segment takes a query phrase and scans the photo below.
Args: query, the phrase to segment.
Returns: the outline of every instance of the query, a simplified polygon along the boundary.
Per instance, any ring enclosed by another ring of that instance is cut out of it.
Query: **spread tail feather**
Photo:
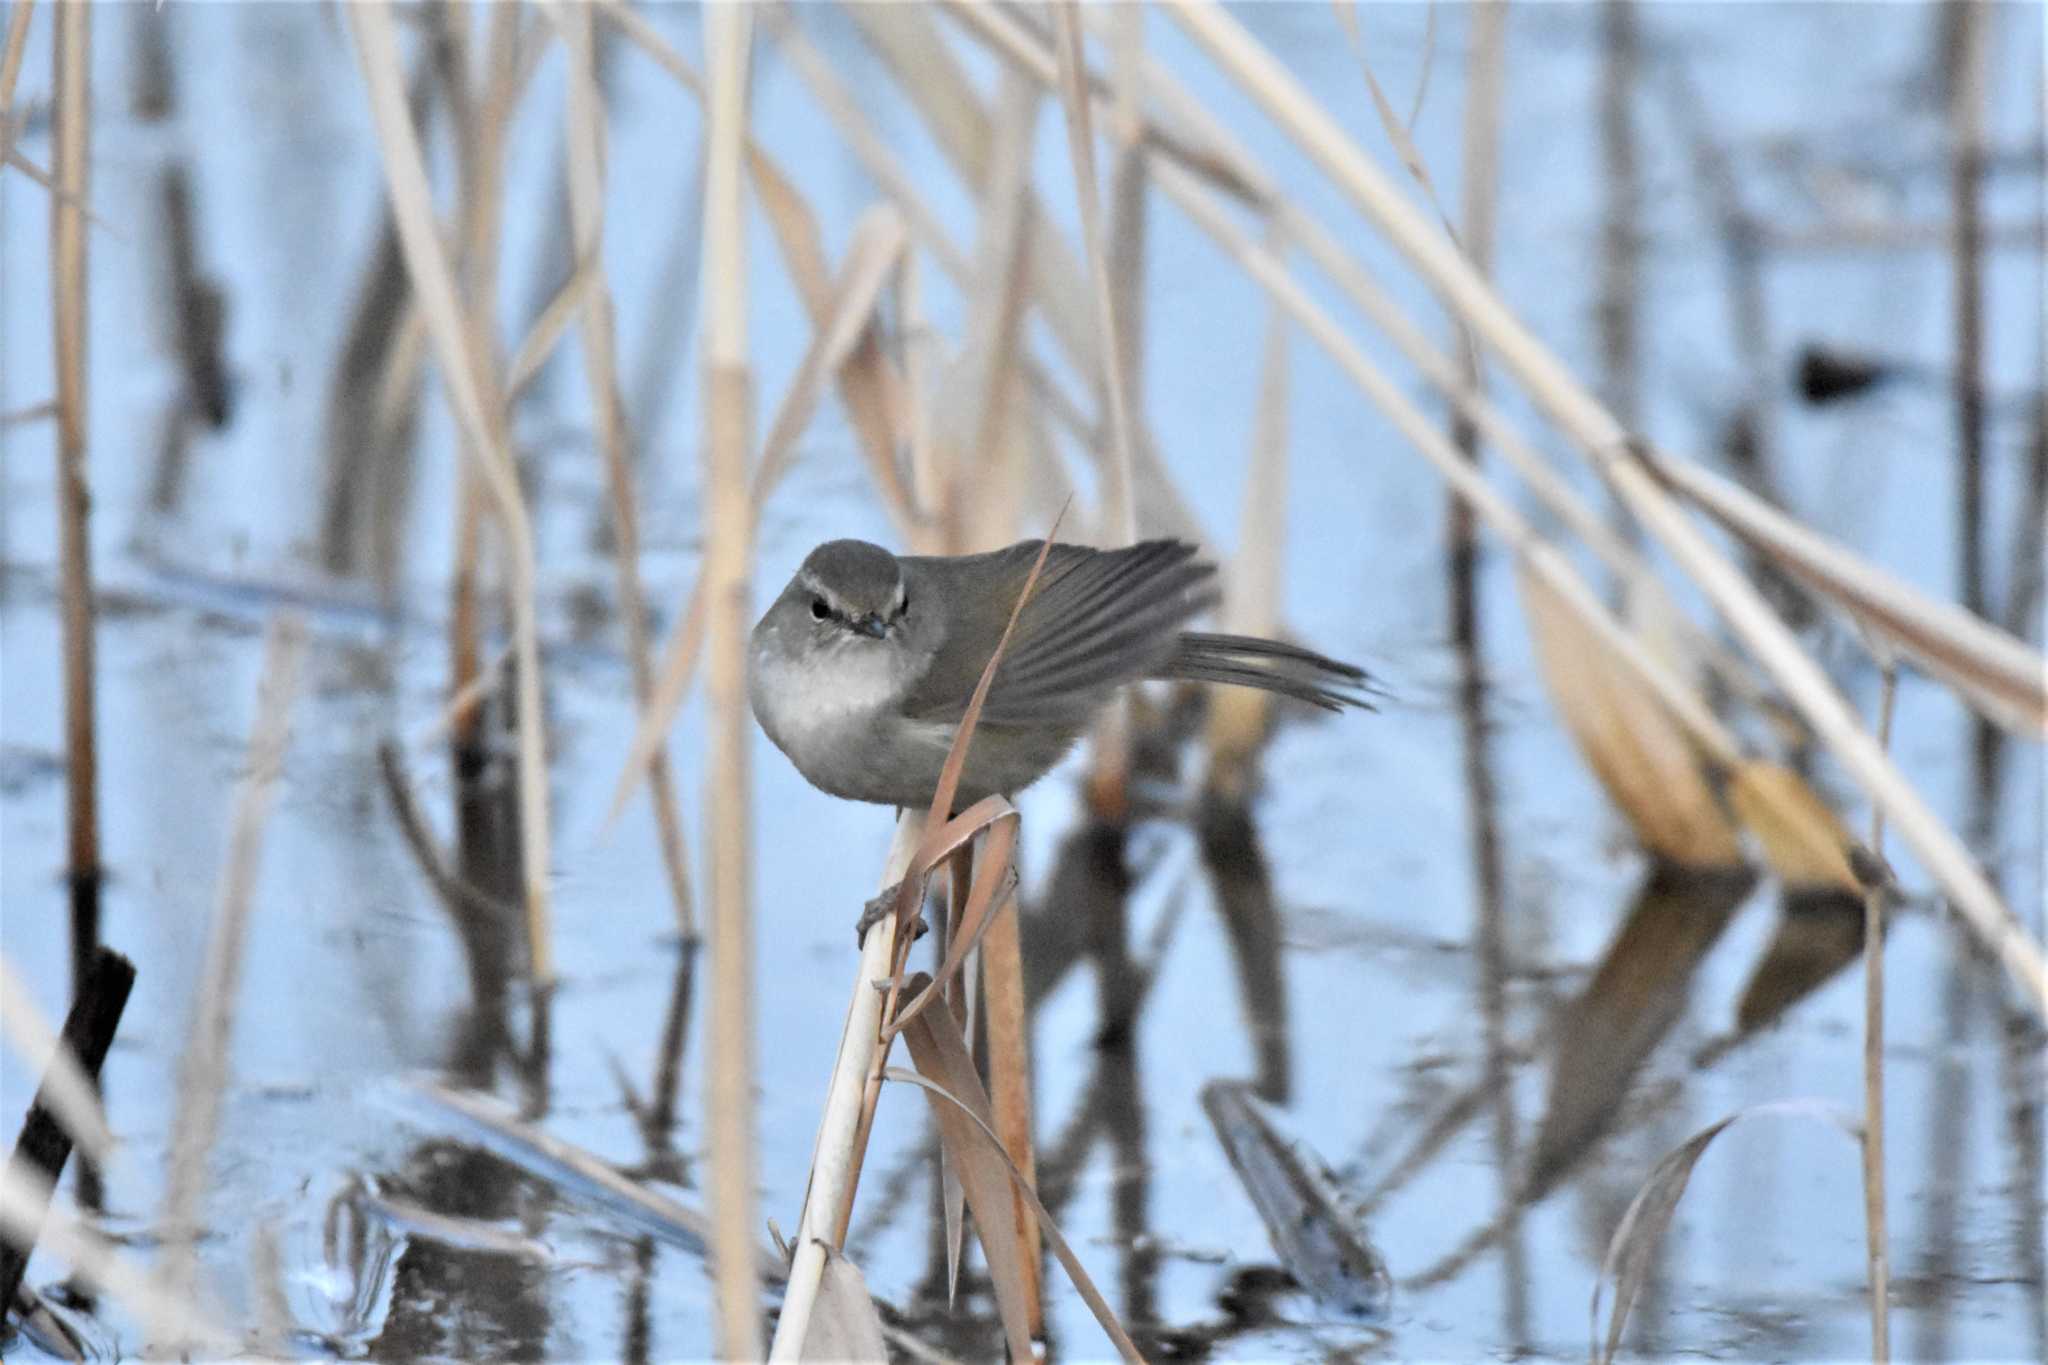
[[[1366,671],[1294,645],[1276,641],[1240,636],[1185,631],[1178,638],[1174,653],[1154,676],[1164,679],[1230,684],[1263,689],[1334,711],[1351,705],[1373,710],[1369,697],[1379,692]]]

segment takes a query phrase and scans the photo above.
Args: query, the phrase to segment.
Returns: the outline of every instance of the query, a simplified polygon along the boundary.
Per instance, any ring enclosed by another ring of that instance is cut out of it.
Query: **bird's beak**
[[[854,623],[856,629],[873,638],[880,639],[886,637],[886,625],[877,614],[869,613]]]

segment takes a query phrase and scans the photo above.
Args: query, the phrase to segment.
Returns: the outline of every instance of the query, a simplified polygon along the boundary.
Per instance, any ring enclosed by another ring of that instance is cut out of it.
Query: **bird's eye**
[[[831,614],[830,608],[822,597],[813,598],[810,610],[814,620],[822,621],[828,618]]]

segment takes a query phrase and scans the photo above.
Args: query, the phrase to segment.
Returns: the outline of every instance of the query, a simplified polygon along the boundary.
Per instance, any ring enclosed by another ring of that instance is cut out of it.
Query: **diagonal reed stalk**
[[[436,217],[419,137],[407,108],[394,22],[387,0],[368,0],[343,12],[355,35],[383,155],[381,159],[409,274],[424,314],[441,374],[473,462],[480,470],[503,536],[514,639],[521,857],[532,978],[536,988],[547,989],[553,977],[549,900],[550,825],[541,693],[533,534],[501,425],[492,415],[500,406],[488,399],[478,376],[496,373],[490,356],[477,354],[475,330],[466,321]]]
[[[752,927],[749,897],[749,784],[746,681],[751,515],[748,470],[752,425],[748,340],[743,168],[753,15],[746,5],[723,0],[704,11],[707,82],[706,167],[703,242],[703,385],[707,426],[704,463],[704,586],[710,740],[705,795],[712,950],[712,986],[707,1100],[719,1350],[729,1360],[761,1356],[757,1274],[751,1251],[754,1219]]]

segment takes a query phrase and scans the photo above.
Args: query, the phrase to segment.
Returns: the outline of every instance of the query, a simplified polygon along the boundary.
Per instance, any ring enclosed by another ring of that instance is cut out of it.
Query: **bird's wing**
[[[981,716],[993,725],[1081,725],[1114,687],[1155,672],[1173,656],[1177,637],[1189,618],[1213,603],[1213,565],[1197,562],[1193,544],[1157,539],[1110,551],[1055,542],[998,668]],[[930,667],[902,703],[905,714],[920,719],[957,720],[998,641],[1041,546],[1033,540],[987,554],[946,559],[904,559],[913,614],[923,585],[942,575],[945,588],[925,588],[925,596],[941,591],[948,605],[945,630]]]

